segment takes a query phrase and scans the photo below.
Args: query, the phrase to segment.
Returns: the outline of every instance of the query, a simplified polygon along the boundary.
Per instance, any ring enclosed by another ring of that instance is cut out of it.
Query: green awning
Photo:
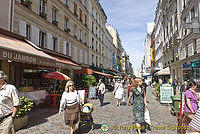
[[[191,62],[192,63],[191,67],[200,67],[200,58]]]

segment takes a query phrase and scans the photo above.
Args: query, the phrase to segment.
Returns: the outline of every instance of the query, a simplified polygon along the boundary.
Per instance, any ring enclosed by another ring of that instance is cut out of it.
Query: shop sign
[[[169,84],[162,84],[160,87],[160,99],[161,103],[172,103],[172,98],[171,98],[173,95],[173,86],[172,86]]]
[[[55,66],[55,61],[51,60],[49,60],[45,58],[34,56],[27,54],[13,51],[5,49],[1,49],[0,47],[0,59],[2,59],[14,61],[19,62],[32,64],[36,64],[44,66],[51,66],[51,67]]]
[[[193,65],[190,63],[184,62],[183,64],[183,68],[189,68]]]

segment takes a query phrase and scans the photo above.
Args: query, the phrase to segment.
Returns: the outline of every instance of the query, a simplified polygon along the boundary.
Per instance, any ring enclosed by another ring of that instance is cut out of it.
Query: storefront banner
[[[172,103],[172,98],[170,97],[172,97],[174,93],[173,92],[173,86],[172,86],[169,84],[162,84],[160,87],[160,99],[161,103]]]
[[[19,52],[6,49],[0,48],[0,59],[5,60],[7,60],[19,62],[33,64],[38,64],[36,65],[46,66],[55,67],[55,63],[56,64],[54,60],[49,60],[49,59],[36,56],[32,56],[34,55]]]

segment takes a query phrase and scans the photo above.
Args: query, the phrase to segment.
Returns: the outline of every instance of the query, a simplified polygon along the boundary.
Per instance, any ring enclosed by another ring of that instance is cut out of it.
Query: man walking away
[[[18,92],[15,86],[10,84],[6,84],[7,76],[3,71],[0,71],[0,134],[15,134],[14,125],[14,119],[17,113],[19,105],[20,105],[20,101],[18,96]]]
[[[97,85],[99,93],[100,106],[103,106],[104,103],[103,103],[105,91],[105,84],[102,82],[104,82],[104,78],[101,78],[99,81],[98,85]]]

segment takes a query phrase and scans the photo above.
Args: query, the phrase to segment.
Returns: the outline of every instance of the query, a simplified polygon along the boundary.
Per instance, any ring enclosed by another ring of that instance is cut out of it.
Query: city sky
[[[118,30],[124,48],[129,55],[130,59],[130,60],[133,65],[134,70],[139,68],[141,64],[144,54],[144,43],[146,32],[146,23],[154,21],[155,12],[158,0],[100,0],[100,2],[108,18],[107,20],[107,24],[111,24],[115,27],[114,28]]]

